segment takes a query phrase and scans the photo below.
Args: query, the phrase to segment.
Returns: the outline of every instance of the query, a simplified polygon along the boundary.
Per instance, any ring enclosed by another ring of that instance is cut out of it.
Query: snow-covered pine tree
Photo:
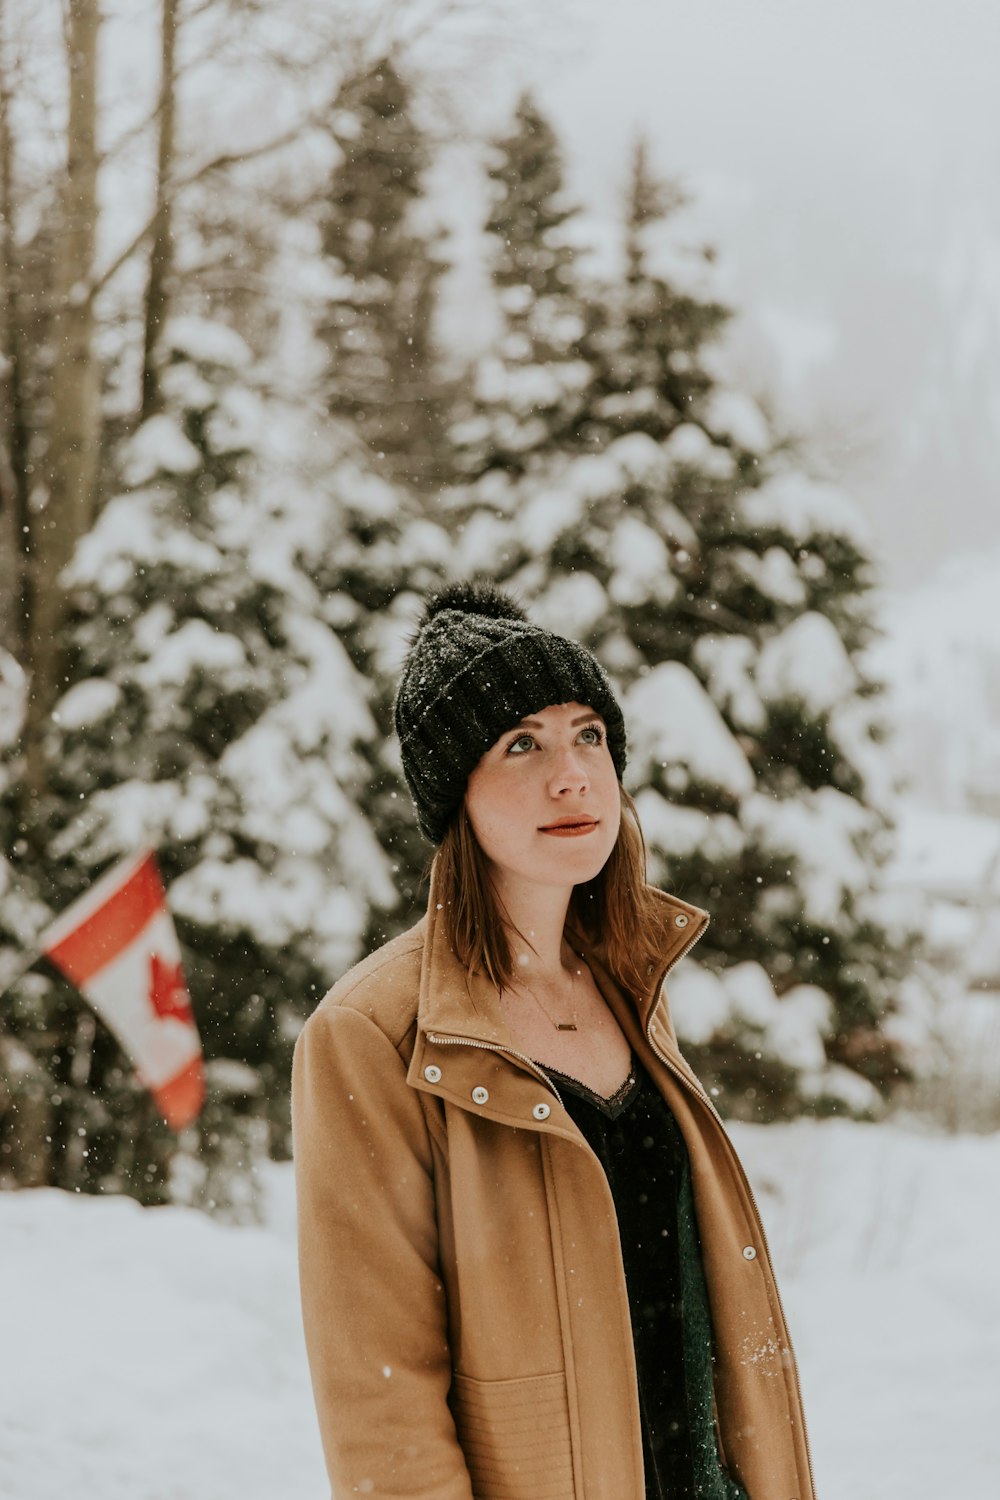
[[[491,185],[489,213],[484,227],[488,236],[490,271],[501,325],[495,343],[474,366],[466,398],[458,399],[451,428],[456,470],[467,482],[492,470],[515,474],[530,466],[535,450],[547,451],[554,441],[577,440],[580,418],[586,411],[591,369],[580,353],[594,309],[581,289],[573,222],[578,211],[565,190],[560,147],[554,131],[529,92],[517,102],[511,131],[492,142],[487,170]]]
[[[335,166],[325,166],[330,143],[311,157],[298,152],[244,165],[225,193],[215,184],[188,203],[183,223],[185,275],[179,305],[212,310],[239,329],[256,353],[255,378],[268,393],[269,413],[281,413],[258,437],[258,458],[281,512],[286,547],[292,548],[317,600],[318,616],[334,633],[369,690],[368,704],[378,731],[359,748],[368,774],[354,790],[356,807],[389,857],[397,900],[392,913],[373,905],[362,946],[365,950],[412,920],[428,848],[404,811],[409,805],[392,731],[391,702],[401,646],[419,594],[443,581],[449,545],[447,534],[427,517],[422,493],[441,461],[440,416],[447,385],[437,367],[432,325],[439,268],[433,260],[437,239],[422,192],[432,149],[419,124],[419,94],[390,61],[343,82],[322,134],[332,137]],[[227,248],[225,277],[218,274],[220,239]]]
[[[596,388],[588,410],[587,434],[594,445],[603,447],[616,436],[643,431],[661,442],[677,426],[694,415],[715,383],[703,357],[705,348],[722,332],[731,317],[731,310],[712,296],[709,287],[688,286],[665,275],[650,274],[648,232],[686,206],[687,196],[676,182],[658,177],[651,169],[647,145],[641,138],[634,148],[625,197],[622,272],[608,289],[610,301],[598,300],[583,352],[596,373]],[[679,270],[686,281],[691,282],[691,261],[711,264],[715,253],[707,247],[688,255]]]
[[[66,1140],[59,1132],[59,1077],[66,1060],[60,1045],[76,1031],[72,1018],[60,1018],[54,1004],[45,1004],[49,984],[45,977],[24,972],[33,955],[32,941],[52,917],[31,874],[16,867],[27,863],[28,845],[12,814],[12,799],[25,788],[14,788],[18,758],[23,778],[23,757],[15,752],[24,730],[27,706],[27,677],[19,661],[0,648],[0,1003],[4,1008],[4,1023],[0,1030],[0,1190],[14,1186],[38,1186],[50,1182]]]
[[[886,1022],[906,960],[906,935],[887,930],[877,889],[877,850],[887,824],[876,804],[879,767],[867,682],[856,657],[867,630],[863,592],[868,558],[846,497],[823,492],[790,463],[759,405],[721,380],[714,346],[728,316],[709,285],[711,254],[677,259],[669,274],[653,261],[652,234],[680,203],[678,193],[653,181],[642,150],[635,157],[626,216],[624,273],[596,289],[582,349],[591,373],[579,384],[588,405],[569,428],[557,421],[524,464],[499,465],[447,499],[462,527],[455,572],[479,572],[516,586],[547,624],[585,638],[622,686],[633,739],[628,777],[650,845],[650,877],[711,910],[714,919],[694,962],[677,974],[671,990],[688,1053],[729,1110],[756,1119],[803,1108],[878,1110],[881,1095],[905,1063]]]
[[[178,318],[164,333],[163,412],[141,426],[120,454],[121,492],[108,502],[71,563],[67,682],[47,736],[48,790],[43,802],[29,807],[19,793],[17,746],[8,747],[0,805],[5,848],[14,852],[0,899],[1,939],[30,955],[32,933],[85,889],[117,858],[146,843],[156,848],[184,952],[185,969],[208,1064],[209,1099],[198,1124],[177,1143],[157,1117],[113,1037],[99,1023],[84,1067],[74,1052],[80,998],[44,974],[27,975],[6,998],[9,1032],[32,1061],[24,1083],[33,1087],[39,1067],[52,1080],[49,1182],[94,1190],[128,1191],[150,1202],[173,1197],[250,1212],[252,1158],[288,1152],[287,1085],[292,1045],[302,1018],[332,979],[360,956],[373,911],[396,899],[386,857],[359,808],[379,736],[369,705],[370,685],[354,668],[331,622],[337,600],[322,596],[298,560],[306,518],[293,512],[269,463],[282,412],[266,403],[250,384],[250,353],[236,334],[217,323]],[[311,529],[336,550],[334,523],[316,525]]]
[[[366,445],[341,424],[328,424],[321,436],[315,432],[308,406],[298,408],[297,424],[302,440],[284,472],[295,471],[302,501],[290,507],[298,518],[296,557],[319,601],[319,618],[334,631],[353,668],[367,686],[367,703],[376,732],[358,747],[366,765],[366,776],[355,786],[354,805],[387,857],[393,892],[371,908],[361,945],[366,952],[421,916],[421,881],[428,858],[428,845],[415,827],[394,733],[392,704],[406,638],[419,611],[419,598],[445,580],[453,547],[445,529],[423,513],[421,497],[373,472]]]
[[[923,1003],[910,974],[921,941],[913,923],[900,916],[881,887],[879,869],[892,847],[892,767],[880,746],[884,736],[878,685],[867,671],[864,650],[876,633],[869,598],[874,579],[870,533],[854,502],[836,485],[812,478],[780,454],[762,457],[758,482],[744,497],[729,535],[732,565],[725,581],[729,606],[749,590],[759,615],[749,680],[746,651],[723,633],[704,637],[695,648],[694,663],[743,744],[756,776],[756,795],[744,808],[741,821],[760,846],[778,858],[778,879],[764,882],[755,906],[753,930],[761,962],[782,1000],[794,985],[815,987],[808,1001],[820,1015],[819,993],[833,1001],[824,1032],[825,1053],[831,1064],[828,1095],[811,1080],[822,1106],[839,1097],[862,1106],[865,1090],[853,1083],[849,1068],[885,1095],[919,1063],[909,1054],[907,1007]]]
[[[420,487],[432,486],[438,478],[445,391],[432,332],[437,287],[444,265],[438,257],[439,233],[429,225],[422,184],[432,156],[429,143],[417,119],[412,88],[391,58],[384,58],[363,74],[346,81],[333,106],[331,129],[343,151],[320,205],[321,244],[330,266],[325,312],[318,329],[330,355],[322,390],[329,414],[349,419],[392,479]]]

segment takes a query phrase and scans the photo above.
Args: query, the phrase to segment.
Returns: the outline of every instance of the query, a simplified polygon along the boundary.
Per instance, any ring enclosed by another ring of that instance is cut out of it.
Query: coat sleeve
[[[292,1109],[301,1297],[306,1346],[321,1434],[334,1500],[356,1495],[427,1500],[472,1500],[471,1484],[447,1399],[452,1374],[443,1285],[438,1272],[437,1233],[429,1136],[419,1097],[406,1082],[404,1062],[392,1043],[370,1019],[350,1008],[315,1012],[296,1041],[292,1075]]]

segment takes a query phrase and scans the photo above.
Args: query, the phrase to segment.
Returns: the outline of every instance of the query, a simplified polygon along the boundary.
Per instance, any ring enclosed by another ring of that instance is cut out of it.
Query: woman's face
[[[607,745],[604,720],[586,705],[576,702],[550,706],[529,716],[505,733],[483,756],[469,777],[465,799],[466,811],[481,849],[499,873],[537,883],[570,886],[589,881],[603,868],[615,844],[620,826],[621,804],[617,774]],[[582,832],[552,831],[560,821],[564,827],[575,823]]]

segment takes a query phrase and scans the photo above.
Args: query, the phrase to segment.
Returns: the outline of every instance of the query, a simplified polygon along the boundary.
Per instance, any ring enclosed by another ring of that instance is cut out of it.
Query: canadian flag
[[[41,934],[41,950],[81,992],[114,1033],[135,1064],[138,1075],[152,1093],[166,1122],[177,1131],[197,1117],[205,1097],[201,1046],[183,974],[180,950],[154,853],[146,849],[118,863]]]

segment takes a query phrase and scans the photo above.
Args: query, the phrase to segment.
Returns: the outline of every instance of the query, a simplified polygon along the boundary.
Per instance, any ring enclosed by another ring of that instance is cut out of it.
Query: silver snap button
[[[689,918],[686,914],[678,913],[674,919],[676,927],[683,928],[689,923]]]
[[[757,1254],[756,1249],[751,1245],[744,1247],[742,1254],[746,1260],[751,1261],[755,1259]]]
[[[541,1102],[534,1106],[533,1111],[533,1115],[536,1120],[542,1121],[548,1118],[551,1112],[550,1107],[547,1103]]]
[[[425,1080],[431,1083],[437,1083],[441,1080],[442,1074],[440,1067],[431,1063],[424,1068],[423,1073]]]
[[[472,1091],[471,1097],[474,1102],[481,1105],[489,1101],[489,1092],[484,1086],[477,1086]]]

